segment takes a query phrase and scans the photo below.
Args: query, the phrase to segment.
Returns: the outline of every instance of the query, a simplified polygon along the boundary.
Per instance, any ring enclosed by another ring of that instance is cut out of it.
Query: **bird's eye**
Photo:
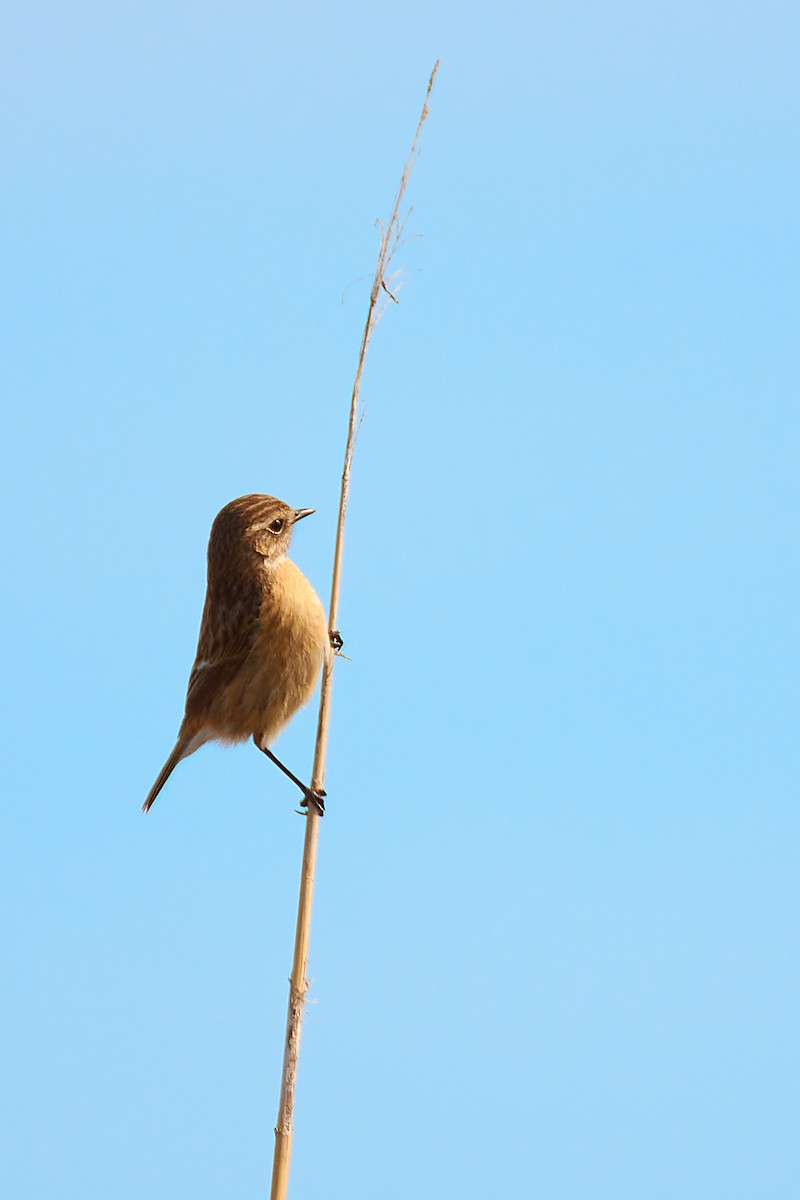
[[[277,518],[270,523],[268,527],[270,531],[276,534],[280,533],[283,527],[284,523],[283,519]]]

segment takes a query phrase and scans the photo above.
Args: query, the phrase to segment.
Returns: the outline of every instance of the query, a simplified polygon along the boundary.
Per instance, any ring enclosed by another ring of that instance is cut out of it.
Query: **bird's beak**
[[[294,511],[294,523],[308,516],[313,514],[316,510],[312,508],[303,508]]]

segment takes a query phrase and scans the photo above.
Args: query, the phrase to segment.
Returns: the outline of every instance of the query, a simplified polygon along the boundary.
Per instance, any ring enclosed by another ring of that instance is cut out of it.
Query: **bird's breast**
[[[274,738],[297,710],[308,702],[315,688],[328,644],[327,622],[320,600],[311,584],[291,560],[286,559],[268,569],[256,638],[248,662],[248,691],[258,715],[260,726],[252,731],[265,743]]]

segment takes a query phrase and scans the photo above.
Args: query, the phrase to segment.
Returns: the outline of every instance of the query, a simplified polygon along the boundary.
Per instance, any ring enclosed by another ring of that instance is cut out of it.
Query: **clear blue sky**
[[[386,216],[435,57],[443,62],[411,190],[413,240],[401,255],[407,282],[372,345],[351,503],[340,623],[352,662],[338,664],[298,1105],[292,1196],[347,1200],[510,1197],[574,1200],[791,1200],[800,1195],[798,1010],[798,276],[800,16],[790,2],[425,4],[45,3],[11,1],[0,28],[2,281],[4,742],[4,1041],[1,1192],[12,1200],[242,1200],[267,1194],[303,827],[292,788],[252,749],[205,748],[178,769],[147,819],[139,807],[175,737],[200,620],[208,526],[225,501],[259,490],[319,511],[296,532],[294,556],[326,597],[347,406],[376,247],[375,217]],[[316,713],[306,710],[278,745],[295,770],[308,773]]]

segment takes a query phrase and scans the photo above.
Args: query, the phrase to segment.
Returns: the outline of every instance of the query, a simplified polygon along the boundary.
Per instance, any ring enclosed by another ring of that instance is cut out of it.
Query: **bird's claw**
[[[329,633],[330,643],[334,653],[338,654],[342,649],[344,644],[342,636],[338,630],[334,630]]]
[[[302,808],[307,808],[310,804],[315,809],[320,817],[324,816],[325,810],[324,798],[327,793],[322,789],[316,790],[310,788],[305,791],[303,800],[300,803]]]

